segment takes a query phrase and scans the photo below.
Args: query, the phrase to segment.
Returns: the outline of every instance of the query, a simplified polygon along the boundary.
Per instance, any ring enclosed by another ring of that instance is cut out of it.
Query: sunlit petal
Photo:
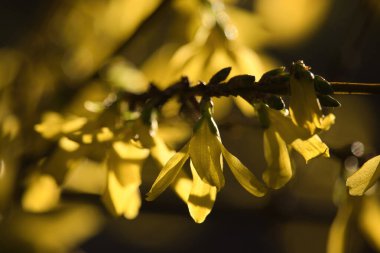
[[[242,164],[238,158],[233,155],[221,144],[221,147],[223,155],[233,174],[237,180],[247,191],[256,196],[260,197],[265,195],[267,191],[266,187],[262,184],[248,168]]]
[[[296,139],[291,145],[297,152],[303,156],[306,162],[306,163],[311,159],[319,156],[322,155],[326,157],[329,157],[329,149],[327,145],[323,142],[322,141],[318,135],[313,135],[312,137],[306,140]]]
[[[193,182],[190,195],[187,202],[190,214],[194,221],[198,223],[202,223],[211,211],[213,207],[216,198],[217,192],[217,188],[208,184],[201,179],[198,175],[192,163],[191,164],[191,169],[193,177]]]
[[[117,154],[123,159],[138,160],[146,159],[149,154],[149,149],[140,148],[133,144],[134,143],[128,142],[116,141],[112,145]]]
[[[44,114],[42,118],[42,122],[39,124],[35,125],[34,129],[39,133],[45,138],[49,139],[54,137],[60,133],[61,131],[61,125],[62,125],[64,121],[63,117],[59,114],[54,112],[48,112]]]
[[[330,228],[327,244],[327,253],[346,253],[348,230],[349,232],[350,221],[352,217],[353,207],[352,202],[346,202],[339,207],[338,212]]]
[[[364,164],[360,169],[347,179],[346,184],[349,188],[349,193],[354,196],[359,195],[363,195],[367,189],[374,185],[375,182],[379,179],[380,175],[380,155],[377,156],[372,158],[365,163]]]
[[[33,178],[31,183],[28,187],[22,198],[22,206],[25,210],[33,212],[45,212],[50,210],[55,207],[58,203],[60,196],[61,191],[54,178],[49,175],[41,175]]]
[[[264,172],[262,177],[265,183],[270,187],[276,189],[280,188],[286,184],[290,180],[292,176],[292,168],[288,150],[287,145],[276,130],[272,126],[264,131],[264,154],[267,164],[267,168]]]
[[[310,136],[305,129],[302,128],[295,125],[292,121],[290,117],[286,116],[283,112],[276,110],[268,108],[267,110],[269,119],[271,123],[276,129],[287,144],[291,143],[295,140],[299,138],[303,139],[307,139]]]
[[[162,169],[165,165],[175,153],[175,151],[169,149],[164,142],[159,136],[155,135],[151,137],[153,142],[153,146],[151,148],[151,155],[160,167]],[[188,197],[190,193],[192,185],[192,180],[188,177],[184,171],[180,171],[178,175],[174,180],[171,185],[178,196],[185,202],[187,202]]]
[[[76,142],[66,137],[61,137],[59,141],[59,146],[64,150],[69,152],[73,152],[77,150],[80,146],[79,143]]]
[[[359,216],[358,223],[359,221],[359,226],[365,235],[366,237],[377,250],[378,252],[380,249],[380,206],[377,196],[366,196],[363,200],[361,208],[361,213],[360,211]]]
[[[124,186],[120,184],[113,170],[109,170],[108,173],[106,190],[102,198],[105,205],[110,212],[116,216],[124,215],[128,218],[132,219],[136,217],[138,213],[139,209],[141,205],[141,201],[139,191],[139,187],[140,183],[138,182]]]
[[[188,151],[189,147],[189,145],[187,144],[169,160],[161,171],[158,176],[147,195],[146,199],[149,201],[153,200],[159,195],[173,182],[186,161],[189,157]]]
[[[221,169],[220,158],[221,153],[219,145],[219,140],[215,133],[212,133],[208,124],[207,119],[203,119],[199,127],[195,133],[190,141],[189,155],[198,174],[203,180],[211,185],[216,186],[220,190],[224,185],[224,177]]]
[[[314,88],[314,78],[312,74],[305,69],[298,69],[293,72],[298,72],[292,74],[290,78],[290,88],[291,92],[289,109],[291,118],[295,125],[302,127],[309,130],[310,134],[314,134],[317,128],[320,128],[320,119],[322,115],[321,109],[316,96]]]

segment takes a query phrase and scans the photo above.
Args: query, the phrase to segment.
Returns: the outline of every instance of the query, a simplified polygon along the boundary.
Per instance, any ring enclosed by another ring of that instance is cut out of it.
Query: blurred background
[[[380,153],[379,95],[336,95],[343,106],[332,111],[337,117],[335,125],[320,137],[331,147],[331,158],[317,158],[305,165],[301,157],[294,155],[296,169],[294,178],[282,189],[270,192],[266,197],[258,199],[244,191],[226,169],[226,186],[218,195],[213,211],[203,224],[196,224],[190,217],[186,206],[169,190],[153,202],[143,201],[138,217],[132,220],[113,217],[104,207],[98,194],[70,189],[58,189],[48,181],[38,194],[60,192],[59,205],[49,212],[34,213],[22,208],[21,203],[24,192],[35,172],[41,170],[41,165],[48,158],[46,171],[63,170],[62,153],[55,142],[43,139],[34,129],[47,110],[90,117],[84,105],[89,101],[102,101],[113,89],[120,88],[133,92],[143,91],[151,81],[163,89],[183,75],[187,75],[192,82],[205,81],[221,68],[232,66],[232,75],[249,74],[259,76],[266,71],[279,66],[289,66],[292,61],[302,59],[316,73],[331,81],[379,83],[380,35],[380,2],[376,0],[236,0],[214,1],[190,0],[152,0],[148,1],[128,0],[36,0],[32,1],[2,0],[0,4],[0,125],[1,135],[0,158],[0,252],[54,252],[77,253],[122,252],[202,252],[218,250],[240,252],[325,252],[329,248],[329,252],[380,252],[380,209],[377,189],[362,199],[355,199],[351,211],[345,212],[344,183],[341,178],[342,172],[356,170],[367,158]],[[265,169],[262,132],[253,111],[241,100],[223,99],[216,101],[216,116],[225,145],[258,175]],[[189,136],[192,128],[175,118],[177,107],[173,104],[164,108],[161,133],[169,146],[175,148]],[[153,182],[158,171],[150,172],[153,162],[148,159],[143,168],[143,183],[140,189],[143,198]],[[101,173],[94,170],[88,176],[101,177]],[[86,184],[87,178],[81,178],[80,184]],[[71,188],[78,188],[75,182],[71,182]]]

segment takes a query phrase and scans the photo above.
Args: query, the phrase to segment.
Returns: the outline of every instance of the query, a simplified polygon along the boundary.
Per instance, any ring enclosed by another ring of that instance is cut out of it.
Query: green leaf
[[[334,91],[330,83],[322,77],[317,75],[316,75],[314,79],[314,87],[317,92],[320,93],[324,95],[328,95],[333,94]]]
[[[209,84],[217,84],[224,81],[228,76],[231,70],[231,67],[226,67],[217,72],[216,74],[212,76],[209,82]]]
[[[251,85],[254,84],[255,80],[255,76],[249,75],[238,75],[233,77],[228,81],[228,85],[232,85],[238,87],[246,87]]]
[[[260,82],[265,82],[273,78],[284,74],[285,72],[286,74],[285,69],[285,68],[283,65],[282,67],[271,70],[263,74],[262,77],[261,77],[259,82],[262,83]]]
[[[332,97],[328,95],[324,95],[318,94],[320,95],[317,95],[319,101],[322,106],[327,107],[339,107],[341,106],[340,102],[335,99]]]

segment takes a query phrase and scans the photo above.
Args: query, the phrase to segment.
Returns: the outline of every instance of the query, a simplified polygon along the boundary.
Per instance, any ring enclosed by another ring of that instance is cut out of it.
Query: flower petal
[[[151,155],[156,162],[162,169],[165,165],[175,153],[175,151],[169,149],[164,142],[158,135],[154,135],[150,137],[152,145],[151,150]],[[191,190],[192,185],[192,181],[186,173],[181,170],[178,175],[174,180],[171,185],[177,195],[186,203]]]
[[[312,137],[306,140],[304,140],[298,139],[292,142],[291,145],[297,152],[303,156],[306,162],[306,163],[311,159],[316,157],[322,155],[326,157],[329,157],[329,150],[328,146],[324,143],[322,141],[318,135],[313,135]]]
[[[283,112],[268,108],[267,110],[269,119],[272,126],[274,126],[286,143],[289,144],[293,142],[295,140],[300,138],[301,139],[306,139],[310,137],[310,134],[304,129],[295,125],[292,121],[290,117],[285,115],[284,114]]]
[[[347,235],[349,231],[350,223],[352,219],[353,211],[353,203],[350,201],[344,203],[339,207],[338,212],[330,228],[327,244],[327,253],[342,253],[346,252],[347,248]]]
[[[317,128],[320,128],[320,122],[319,120],[322,115],[321,109],[317,99],[314,87],[314,77],[312,73],[307,70],[305,66],[297,65],[293,73],[290,78],[290,88],[291,92],[289,109],[291,118],[296,125],[304,128],[309,130],[310,134],[314,134]]]
[[[380,205],[378,200],[378,196],[374,195],[366,196],[363,200],[361,207],[361,211],[359,214],[359,225],[366,239],[368,239],[378,252],[380,249],[380,239],[379,235],[380,221]]]
[[[262,177],[265,183],[270,187],[274,189],[278,189],[285,185],[292,177],[292,168],[288,150],[287,145],[272,125],[266,130],[264,132],[264,154],[268,167],[264,172]]]
[[[380,155],[377,156],[372,158],[366,162],[364,164],[361,168],[348,178],[346,182],[346,186],[348,186],[350,195],[354,195],[355,196],[359,195],[363,195],[367,189],[374,185],[375,182],[379,179],[380,175]]]
[[[173,182],[186,161],[189,157],[188,150],[189,148],[189,144],[187,144],[170,159],[162,169],[147,195],[146,200],[150,201],[155,199],[159,195]]]
[[[120,158],[125,159],[142,160],[147,158],[149,154],[149,149],[140,148],[135,145],[131,142],[130,142],[117,141],[112,144],[113,148],[120,157]]]
[[[109,169],[113,170],[114,173],[117,179],[122,186],[128,186],[126,185],[136,184],[140,185],[141,183],[141,169],[143,165],[143,160],[124,160],[119,157],[116,153],[117,152],[110,152],[109,159],[107,159],[107,164]]]
[[[102,197],[104,203],[107,208],[110,212],[116,216],[123,215],[127,218],[131,219],[135,218],[138,214],[141,203],[140,194],[139,189],[140,181],[134,182],[136,183],[131,183],[125,186],[121,185],[118,180],[113,170],[109,170],[107,178],[107,185],[106,190]]]
[[[256,196],[260,197],[265,195],[267,191],[266,187],[262,184],[248,168],[242,164],[240,160],[229,152],[223,145],[224,144],[220,144],[220,145],[223,155],[233,174],[237,180],[247,191]]]
[[[54,208],[58,203],[60,198],[61,190],[56,181],[52,176],[46,174],[42,175],[38,175],[35,179],[34,177],[31,183],[28,187],[22,198],[22,206],[25,210],[38,213],[48,211]]]
[[[217,192],[217,188],[203,181],[198,175],[192,163],[190,163],[193,177],[193,182],[190,195],[189,196],[187,204],[189,209],[190,214],[194,221],[198,223],[202,223],[211,211],[213,207],[216,198]]]
[[[211,185],[216,186],[220,190],[224,185],[224,178],[221,165],[220,158],[221,154],[220,145],[220,141],[215,133],[211,132],[210,128],[209,123],[206,118],[203,118],[198,128],[190,141],[189,154],[195,168],[198,174],[203,180]]]

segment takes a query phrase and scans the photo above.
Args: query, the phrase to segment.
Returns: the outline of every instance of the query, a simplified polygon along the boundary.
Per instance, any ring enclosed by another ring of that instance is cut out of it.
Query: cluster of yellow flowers
[[[143,122],[138,111],[132,119],[124,119],[123,114],[118,114],[111,110],[115,107],[105,108],[102,114],[107,115],[91,121],[83,117],[72,117],[64,118],[56,113],[46,113],[42,123],[36,125],[35,129],[45,138],[57,140],[60,148],[57,154],[41,162],[41,171],[31,179],[22,199],[23,207],[28,210],[40,212],[49,210],[57,205],[62,188],[101,195],[106,207],[116,216],[122,215],[129,219],[135,218],[138,214],[141,203],[139,188],[141,184],[141,172],[144,162],[149,155],[154,159],[161,170],[147,195],[147,200],[153,200],[170,186],[187,205],[191,216],[197,224],[203,222],[212,209],[218,192],[222,189],[225,183],[223,172],[223,157],[237,181],[251,194],[258,197],[264,196],[269,188],[278,189],[284,186],[292,177],[293,171],[290,153],[293,149],[303,156],[306,162],[318,156],[329,157],[329,149],[318,136],[318,132],[329,129],[335,118],[333,114],[323,115],[319,104],[314,86],[314,76],[301,60],[292,64],[290,71],[290,102],[289,109],[273,110],[261,100],[254,101],[253,105],[261,119],[264,119],[264,153],[267,166],[262,175],[263,182],[256,177],[240,160],[226,149],[222,142],[217,125],[214,119],[213,104],[209,97],[203,96],[200,105],[200,116],[195,125],[192,136],[178,152],[171,150],[157,133],[157,121],[153,120],[150,125]],[[363,179],[360,175],[349,180],[348,184],[358,192],[357,181]],[[182,169],[189,159],[192,179]],[[84,182],[83,177],[88,178],[88,183]]]

